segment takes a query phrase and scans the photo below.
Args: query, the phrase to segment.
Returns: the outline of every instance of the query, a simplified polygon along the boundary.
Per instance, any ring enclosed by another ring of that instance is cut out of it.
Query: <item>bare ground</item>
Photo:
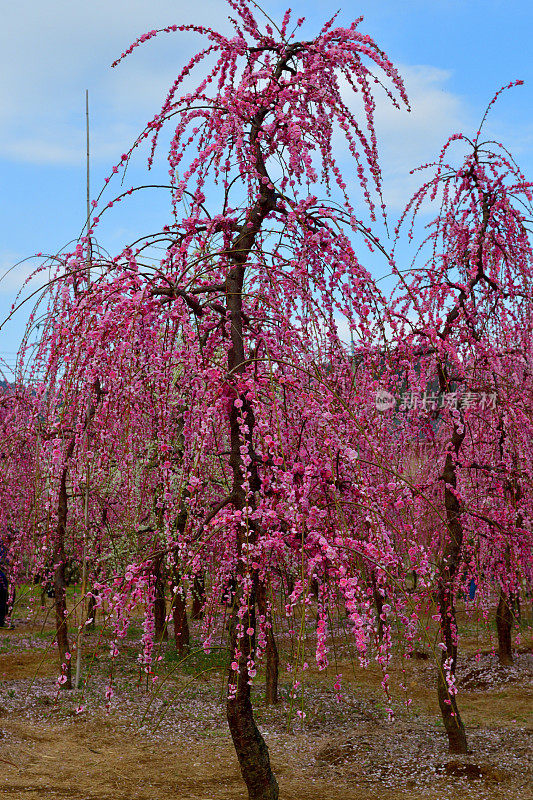
[[[391,671],[396,722],[388,722],[378,669],[363,670],[349,662],[339,661],[328,676],[312,670],[296,706],[307,713],[303,723],[291,711],[288,676],[282,687],[282,700],[274,710],[263,705],[259,684],[255,704],[258,721],[270,749],[282,800],[522,800],[531,800],[533,720],[531,716],[533,657],[524,646],[510,669],[502,669],[492,651],[480,652],[477,642],[466,640],[459,671],[460,705],[468,730],[470,753],[466,757],[449,756],[435,698],[435,667],[430,658],[403,659]],[[114,677],[116,693],[107,712],[103,698],[110,661],[103,655],[95,656],[91,668],[94,676],[84,693],[59,691],[55,682],[56,658],[30,626],[18,624],[14,631],[0,631],[0,797],[5,800],[66,798],[73,800],[245,800],[246,794],[224,719],[221,676],[216,669],[198,679],[176,669],[157,691],[147,692],[132,658]],[[332,687],[336,670],[343,671],[342,702],[338,702]]]

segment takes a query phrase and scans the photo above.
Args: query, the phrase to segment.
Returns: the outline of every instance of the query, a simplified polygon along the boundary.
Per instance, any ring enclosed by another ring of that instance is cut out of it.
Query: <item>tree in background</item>
[[[435,166],[435,174],[413,197],[402,220],[416,215],[425,199],[439,200],[440,210],[423,245],[429,247],[429,259],[406,276],[398,272],[398,294],[392,306],[395,352],[409,380],[409,389],[420,405],[411,412],[433,421],[434,460],[438,467],[428,504],[441,506],[440,521],[434,540],[437,569],[435,592],[442,637],[442,653],[438,681],[439,703],[452,752],[467,753],[465,732],[456,701],[455,677],[458,639],[455,598],[465,575],[491,587],[495,581],[506,598],[516,590],[521,568],[527,564],[531,537],[521,523],[529,511],[531,418],[531,299],[533,262],[527,213],[531,208],[532,190],[506,149],[481,140],[481,126],[472,142],[458,133],[446,143]],[[459,169],[445,162],[451,143],[459,141],[470,148]],[[476,571],[476,554],[491,554]],[[427,404],[428,386],[436,382],[436,390]]]

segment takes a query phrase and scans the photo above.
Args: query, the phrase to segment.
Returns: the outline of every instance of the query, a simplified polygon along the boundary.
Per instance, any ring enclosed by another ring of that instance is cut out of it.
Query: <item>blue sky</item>
[[[92,197],[96,196],[108,172],[162,102],[171,81],[194,48],[195,38],[178,34],[159,38],[139,48],[114,71],[109,64],[142,32],[174,23],[195,22],[221,29],[226,28],[227,5],[221,0],[205,0],[195,6],[182,0],[47,0],[19,0],[3,5],[0,42],[0,277],[15,263],[37,252],[56,253],[79,235],[85,216],[85,88],[89,90],[91,111]],[[487,132],[509,146],[527,175],[533,177],[533,60],[531,56],[532,5],[526,0],[360,0],[322,0],[318,3],[296,0],[291,5],[296,16],[306,16],[308,37],[340,7],[339,23],[347,24],[363,14],[362,28],[388,53],[405,79],[413,109],[410,115],[379,105],[377,121],[387,201],[391,218],[397,217],[414,184],[408,170],[432,158],[453,131],[474,131],[490,98],[500,86],[518,78],[527,84],[503,95],[491,116]],[[156,230],[168,220],[162,192],[141,196],[103,223],[98,237],[110,252],[119,249],[138,233]],[[32,268],[33,260],[11,270],[0,282],[0,320],[4,319],[17,292]],[[27,316],[24,310],[0,330],[0,357],[13,364]],[[128,184],[155,182],[165,174],[164,151],[153,176],[146,175],[144,158],[139,156],[127,180]],[[277,0],[265,0],[264,9],[278,20],[287,6]]]

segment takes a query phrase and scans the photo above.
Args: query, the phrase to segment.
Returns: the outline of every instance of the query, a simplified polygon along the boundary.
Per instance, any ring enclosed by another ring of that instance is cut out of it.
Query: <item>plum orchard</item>
[[[113,657],[117,656],[132,613],[140,605],[146,609],[140,661],[149,674],[155,643],[173,617],[177,648],[187,652],[186,592],[191,591],[208,650],[222,595],[230,604],[227,719],[250,799],[271,800],[279,795],[265,742],[254,721],[250,690],[260,663],[266,661],[267,699],[276,701],[278,663],[273,623],[283,604],[316,621],[316,658],[320,668],[327,666],[330,609],[339,602],[348,615],[362,664],[374,654],[382,668],[386,693],[394,625],[408,651],[426,630],[418,624],[432,606],[442,628],[439,698],[453,750],[467,747],[453,692],[457,636],[453,597],[471,575],[499,584],[504,600],[515,593],[527,553],[530,497],[526,466],[531,403],[506,376],[511,367],[525,384],[530,380],[528,280],[531,260],[524,220],[510,200],[518,193],[530,196],[523,179],[504,190],[513,165],[502,157],[484,162],[477,142],[464,170],[445,175],[441,158],[436,179],[414,201],[413,209],[446,176],[443,215],[436,223],[435,241],[443,245],[423,272],[400,278],[396,297],[388,304],[358,258],[354,246],[383,248],[354,212],[333,146],[334,135],[343,134],[372,221],[383,201],[373,118],[375,84],[395,105],[408,104],[402,82],[388,58],[358,27],[336,28],[332,19],[313,40],[298,39],[287,12],[279,29],[268,22],[262,31],[247,0],[231,0],[233,39],[198,26],[171,26],[164,31],[194,31],[207,41],[177,77],[161,109],[114,171],[126,165],[135,147],[150,138],[155,159],[161,131],[171,126],[169,169],[173,219],[165,229],[108,260],[94,259],[87,280],[91,230],[68,259],[54,286],[48,323],[34,367],[45,377],[34,396],[28,441],[35,469],[34,567],[53,576],[63,684],[71,684],[64,578],[67,557],[83,565],[92,586],[93,608],[105,602],[114,615]],[[480,416],[471,411],[382,415],[375,406],[379,386],[398,392],[407,376],[414,392],[437,374],[441,395],[451,389],[497,391],[499,404]],[[353,335],[355,356],[347,354],[339,340],[333,317],[344,313]],[[201,67],[205,76],[186,94],[179,93]],[[362,101],[357,117],[346,99],[351,91]],[[406,571],[417,572],[417,588],[407,593]],[[29,547],[21,537],[12,550],[29,559]],[[172,605],[166,619],[165,585],[172,584]],[[295,663],[295,691],[304,665],[300,653]],[[165,250],[155,266],[149,250],[155,245]],[[152,31],[137,40],[125,54],[160,32]]]

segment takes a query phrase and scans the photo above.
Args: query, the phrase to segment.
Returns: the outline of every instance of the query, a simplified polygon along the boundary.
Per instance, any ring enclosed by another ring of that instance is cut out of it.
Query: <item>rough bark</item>
[[[257,603],[259,612],[265,619],[267,624],[266,633],[266,664],[265,687],[265,700],[266,704],[276,704],[278,699],[279,656],[272,625],[273,623],[271,614],[268,607],[266,588],[263,582],[259,580],[257,588]]]
[[[512,634],[513,614],[510,596],[505,594],[503,590],[500,590],[499,602],[496,613],[496,621],[498,640],[498,654],[500,663],[505,666],[509,666],[513,664],[512,644]]]
[[[191,619],[195,621],[203,619],[205,598],[205,577],[203,573],[199,573],[194,576],[192,591],[192,596]]]
[[[153,572],[155,579],[154,615],[155,631],[155,639],[158,641],[168,640],[168,628],[166,618],[166,584],[163,566],[164,557],[162,553],[154,557],[153,568]]]
[[[173,585],[173,598],[172,611],[174,631],[175,645],[177,650],[180,655],[185,655],[190,649],[190,632],[188,622],[186,604],[186,594],[182,584],[178,582]]]
[[[457,658],[457,633],[455,609],[453,602],[453,594],[444,586],[439,593],[439,607],[441,618],[441,629],[446,649],[442,653],[437,683],[438,699],[443,721],[448,738],[450,753],[459,754],[464,754],[468,752],[466,735],[464,725],[460,716],[455,694],[449,690],[447,677],[455,678]]]
[[[512,644],[512,627],[515,614],[519,615],[519,594],[509,591],[505,592],[501,586],[496,616],[496,624],[498,640],[498,653],[500,664],[510,667],[513,663]],[[517,455],[513,459],[513,464],[516,474],[507,478],[504,485],[504,494],[508,502],[513,506],[515,514],[515,526],[519,529],[523,528],[524,518],[519,504],[522,498],[522,490],[517,475]],[[499,456],[503,461],[505,454],[505,443],[508,434],[504,422],[503,416],[500,416],[499,423],[500,436],[499,441]],[[504,556],[506,572],[510,572],[511,560],[510,546],[506,546]]]
[[[238,587],[232,612],[230,637],[232,652],[240,652],[238,673],[230,668],[228,678],[227,719],[243,777],[247,786],[250,800],[278,800],[278,786],[270,765],[268,749],[254,721],[249,686],[248,659],[255,660],[255,635],[238,637],[238,623],[255,628],[255,609],[258,574],[247,575],[242,557],[245,537],[251,545],[261,533],[254,523],[249,522],[246,530],[241,526],[237,532],[237,555],[236,574]],[[260,143],[263,121],[272,108],[262,107],[250,121],[250,143],[253,155],[253,165],[258,179],[258,192],[256,200],[251,204],[226,253],[229,266],[225,282],[226,306],[226,322],[229,327],[230,346],[228,350],[227,364],[229,380],[236,380],[245,372],[248,361],[245,350],[243,302],[243,288],[247,261],[263,223],[276,206],[277,196],[266,169]],[[253,451],[254,412],[245,394],[239,393],[240,409],[232,402],[229,412],[230,453],[229,464],[234,474],[230,496],[233,506],[238,510],[248,509],[253,512],[261,484]],[[272,72],[271,79],[274,84],[278,81],[300,44],[295,43],[288,46]],[[237,613],[243,600],[243,580],[251,577],[253,586],[247,598],[248,619],[239,620]],[[244,443],[252,459],[245,470],[241,449]],[[250,494],[245,491],[244,474],[248,471]],[[243,414],[247,432],[242,432],[239,418]]]
[[[248,659],[255,654],[255,634],[251,636],[245,635],[239,639],[237,633],[237,622],[242,622],[245,630],[250,627],[255,630],[255,599],[253,589],[248,599],[248,611],[240,621],[237,614],[242,596],[239,589],[237,600],[233,607],[230,641],[230,653],[241,652],[238,671],[233,670],[230,663],[228,678],[228,698],[226,706],[227,719],[242,775],[247,787],[249,800],[278,800],[279,795],[278,784],[271,768],[268,749],[254,719],[250,693],[249,676],[247,667]]]
[[[241,526],[237,538],[237,564],[238,586],[232,609],[230,624],[230,653],[240,652],[238,672],[229,668],[228,679],[228,699],[226,705],[227,720],[242,774],[248,790],[249,800],[278,800],[279,795],[277,782],[270,765],[268,749],[254,719],[249,686],[248,660],[255,657],[255,636],[244,635],[239,640],[237,627],[240,622],[246,631],[249,627],[255,629],[255,589],[247,599],[247,613],[243,619],[239,619],[238,614],[243,595],[244,564],[242,558],[245,531]],[[227,299],[228,315],[231,320],[231,333],[232,345],[228,354],[228,370],[230,374],[243,370],[245,360],[242,323],[242,294],[245,269],[239,265],[229,271],[227,282]],[[238,410],[232,402],[229,416],[231,449],[230,464],[233,470],[233,480],[232,493],[234,506],[240,509],[253,504],[253,500],[245,496],[241,449],[241,430]],[[254,423],[253,412],[246,398],[241,398],[248,430],[246,439],[250,450]],[[260,489],[260,482],[256,467],[252,463],[250,483],[252,494]],[[249,538],[255,539],[252,527]],[[257,576],[253,583],[257,585]]]
[[[61,477],[58,504],[58,519],[56,535],[56,544],[54,558],[55,567],[53,579],[55,616],[56,622],[56,639],[62,673],[67,679],[61,686],[65,689],[72,689],[70,648],[68,636],[66,590],[65,570],[66,560],[64,545],[66,532],[68,505],[67,496],[67,467],[64,467]]]
[[[255,723],[250,695],[248,659],[255,660],[255,635],[238,638],[237,622],[242,622],[245,630],[249,627],[255,628],[255,611],[257,575],[253,577],[253,589],[247,599],[248,619],[239,620],[237,614],[242,599],[244,568],[242,557],[245,532],[250,542],[257,538],[258,532],[251,523],[247,532],[241,526],[237,538],[237,575],[240,579],[231,618],[230,631],[231,653],[240,652],[238,673],[230,668],[228,678],[227,718],[243,778],[247,787],[250,800],[278,800],[278,785],[270,765],[268,749]],[[226,278],[226,317],[229,323],[231,344],[228,353],[228,375],[236,378],[245,371],[246,360],[243,325],[243,291],[246,262],[263,222],[276,205],[276,196],[265,167],[258,139],[262,124],[267,112],[266,108],[258,112],[252,121],[250,139],[255,155],[255,168],[262,181],[257,199],[249,209],[244,223],[236,233],[227,255],[231,265]],[[251,495],[247,497],[244,486],[244,472],[241,450],[243,435],[239,420],[240,414],[244,414],[247,430],[244,436],[249,452],[253,454],[254,413],[246,395],[240,395],[242,405],[239,410],[233,402],[229,411],[230,452],[229,464],[233,472],[231,497],[234,507],[241,510],[247,506],[253,510],[255,494],[260,491],[261,483],[254,458],[249,466]],[[287,61],[288,56],[280,61],[273,75],[274,80],[278,79]]]
[[[464,725],[461,719],[454,692],[448,687],[448,680],[453,684],[455,677],[457,658],[457,622],[454,601],[454,586],[460,563],[463,538],[463,528],[461,520],[462,505],[456,494],[457,480],[455,461],[465,435],[464,430],[460,433],[455,426],[452,436],[453,455],[450,451],[447,456],[443,473],[444,489],[444,502],[447,526],[447,538],[439,568],[439,584],[437,596],[442,638],[446,648],[442,653],[437,682],[438,699],[443,721],[448,737],[450,753],[467,754],[467,741]]]

